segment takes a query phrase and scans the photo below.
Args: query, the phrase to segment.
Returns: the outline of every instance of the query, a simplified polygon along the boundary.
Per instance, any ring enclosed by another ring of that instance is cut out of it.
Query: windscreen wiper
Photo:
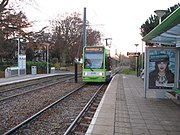
[[[90,69],[91,71],[95,71],[91,68]]]

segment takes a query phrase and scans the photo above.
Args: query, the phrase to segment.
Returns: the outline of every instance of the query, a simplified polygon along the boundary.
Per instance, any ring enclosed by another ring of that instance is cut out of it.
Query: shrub
[[[124,74],[135,74],[136,72],[134,70],[130,69],[125,69],[121,72]]]
[[[32,66],[36,66],[37,68],[37,73],[39,74],[46,73],[47,72],[46,67],[47,69],[47,63],[43,61],[39,62],[33,61],[27,61],[26,64],[26,70],[27,74],[30,74],[31,72],[31,68]]]

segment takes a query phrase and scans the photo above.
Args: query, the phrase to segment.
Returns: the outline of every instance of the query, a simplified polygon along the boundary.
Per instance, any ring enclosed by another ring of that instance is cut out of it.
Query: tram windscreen
[[[89,68],[98,69],[103,68],[103,63],[104,53],[104,49],[102,48],[85,48],[84,59],[84,68]]]

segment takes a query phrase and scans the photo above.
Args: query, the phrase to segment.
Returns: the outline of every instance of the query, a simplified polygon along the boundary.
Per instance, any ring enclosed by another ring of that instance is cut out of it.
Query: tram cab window
[[[103,54],[88,54],[86,53],[84,68],[97,68],[95,69],[103,68]]]

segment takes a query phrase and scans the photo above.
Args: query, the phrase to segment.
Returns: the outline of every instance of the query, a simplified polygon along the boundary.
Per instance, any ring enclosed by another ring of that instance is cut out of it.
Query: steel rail
[[[54,102],[41,110],[27,119],[22,122],[5,133],[2,135],[10,135],[15,132],[21,127],[34,119],[40,115],[44,112],[57,104],[72,94],[80,89],[86,85],[85,82],[84,84],[80,86],[64,96]]]
[[[72,129],[74,128],[77,123],[81,118],[86,111],[91,105],[93,102],[93,101],[96,97],[99,92],[104,85],[103,83],[100,87],[89,101],[83,109],[76,118],[71,124],[64,134],[65,135],[69,135],[70,134]]]
[[[54,85],[58,83],[64,82],[68,80],[69,79],[69,80],[73,78],[74,77],[68,77],[70,78],[60,81],[56,82],[48,84],[49,85],[39,87],[37,88],[31,89],[33,90],[28,90],[28,91],[17,94],[10,96],[0,99],[0,103],[1,102],[5,100],[9,100],[8,99],[16,97],[22,95],[35,91],[35,90],[39,90],[46,87]],[[62,79],[63,79],[63,78],[62,77]]]
[[[27,87],[35,85],[41,83],[45,83],[49,81],[50,80],[43,81],[44,78],[45,79],[49,79],[54,77],[53,75],[53,77],[52,76],[48,77],[41,78],[42,80],[38,80],[43,82],[38,82],[37,84],[37,82],[25,85],[26,86],[21,86],[10,88],[6,90],[0,90],[0,93],[3,93],[11,91],[25,87]],[[71,77],[73,75],[66,75],[68,76],[64,75],[60,75],[58,79],[62,79],[67,77]],[[38,79],[33,79],[35,80],[29,80],[24,82],[36,81]],[[25,83],[23,82],[18,82],[21,83]],[[10,85],[12,85],[11,83]]]

